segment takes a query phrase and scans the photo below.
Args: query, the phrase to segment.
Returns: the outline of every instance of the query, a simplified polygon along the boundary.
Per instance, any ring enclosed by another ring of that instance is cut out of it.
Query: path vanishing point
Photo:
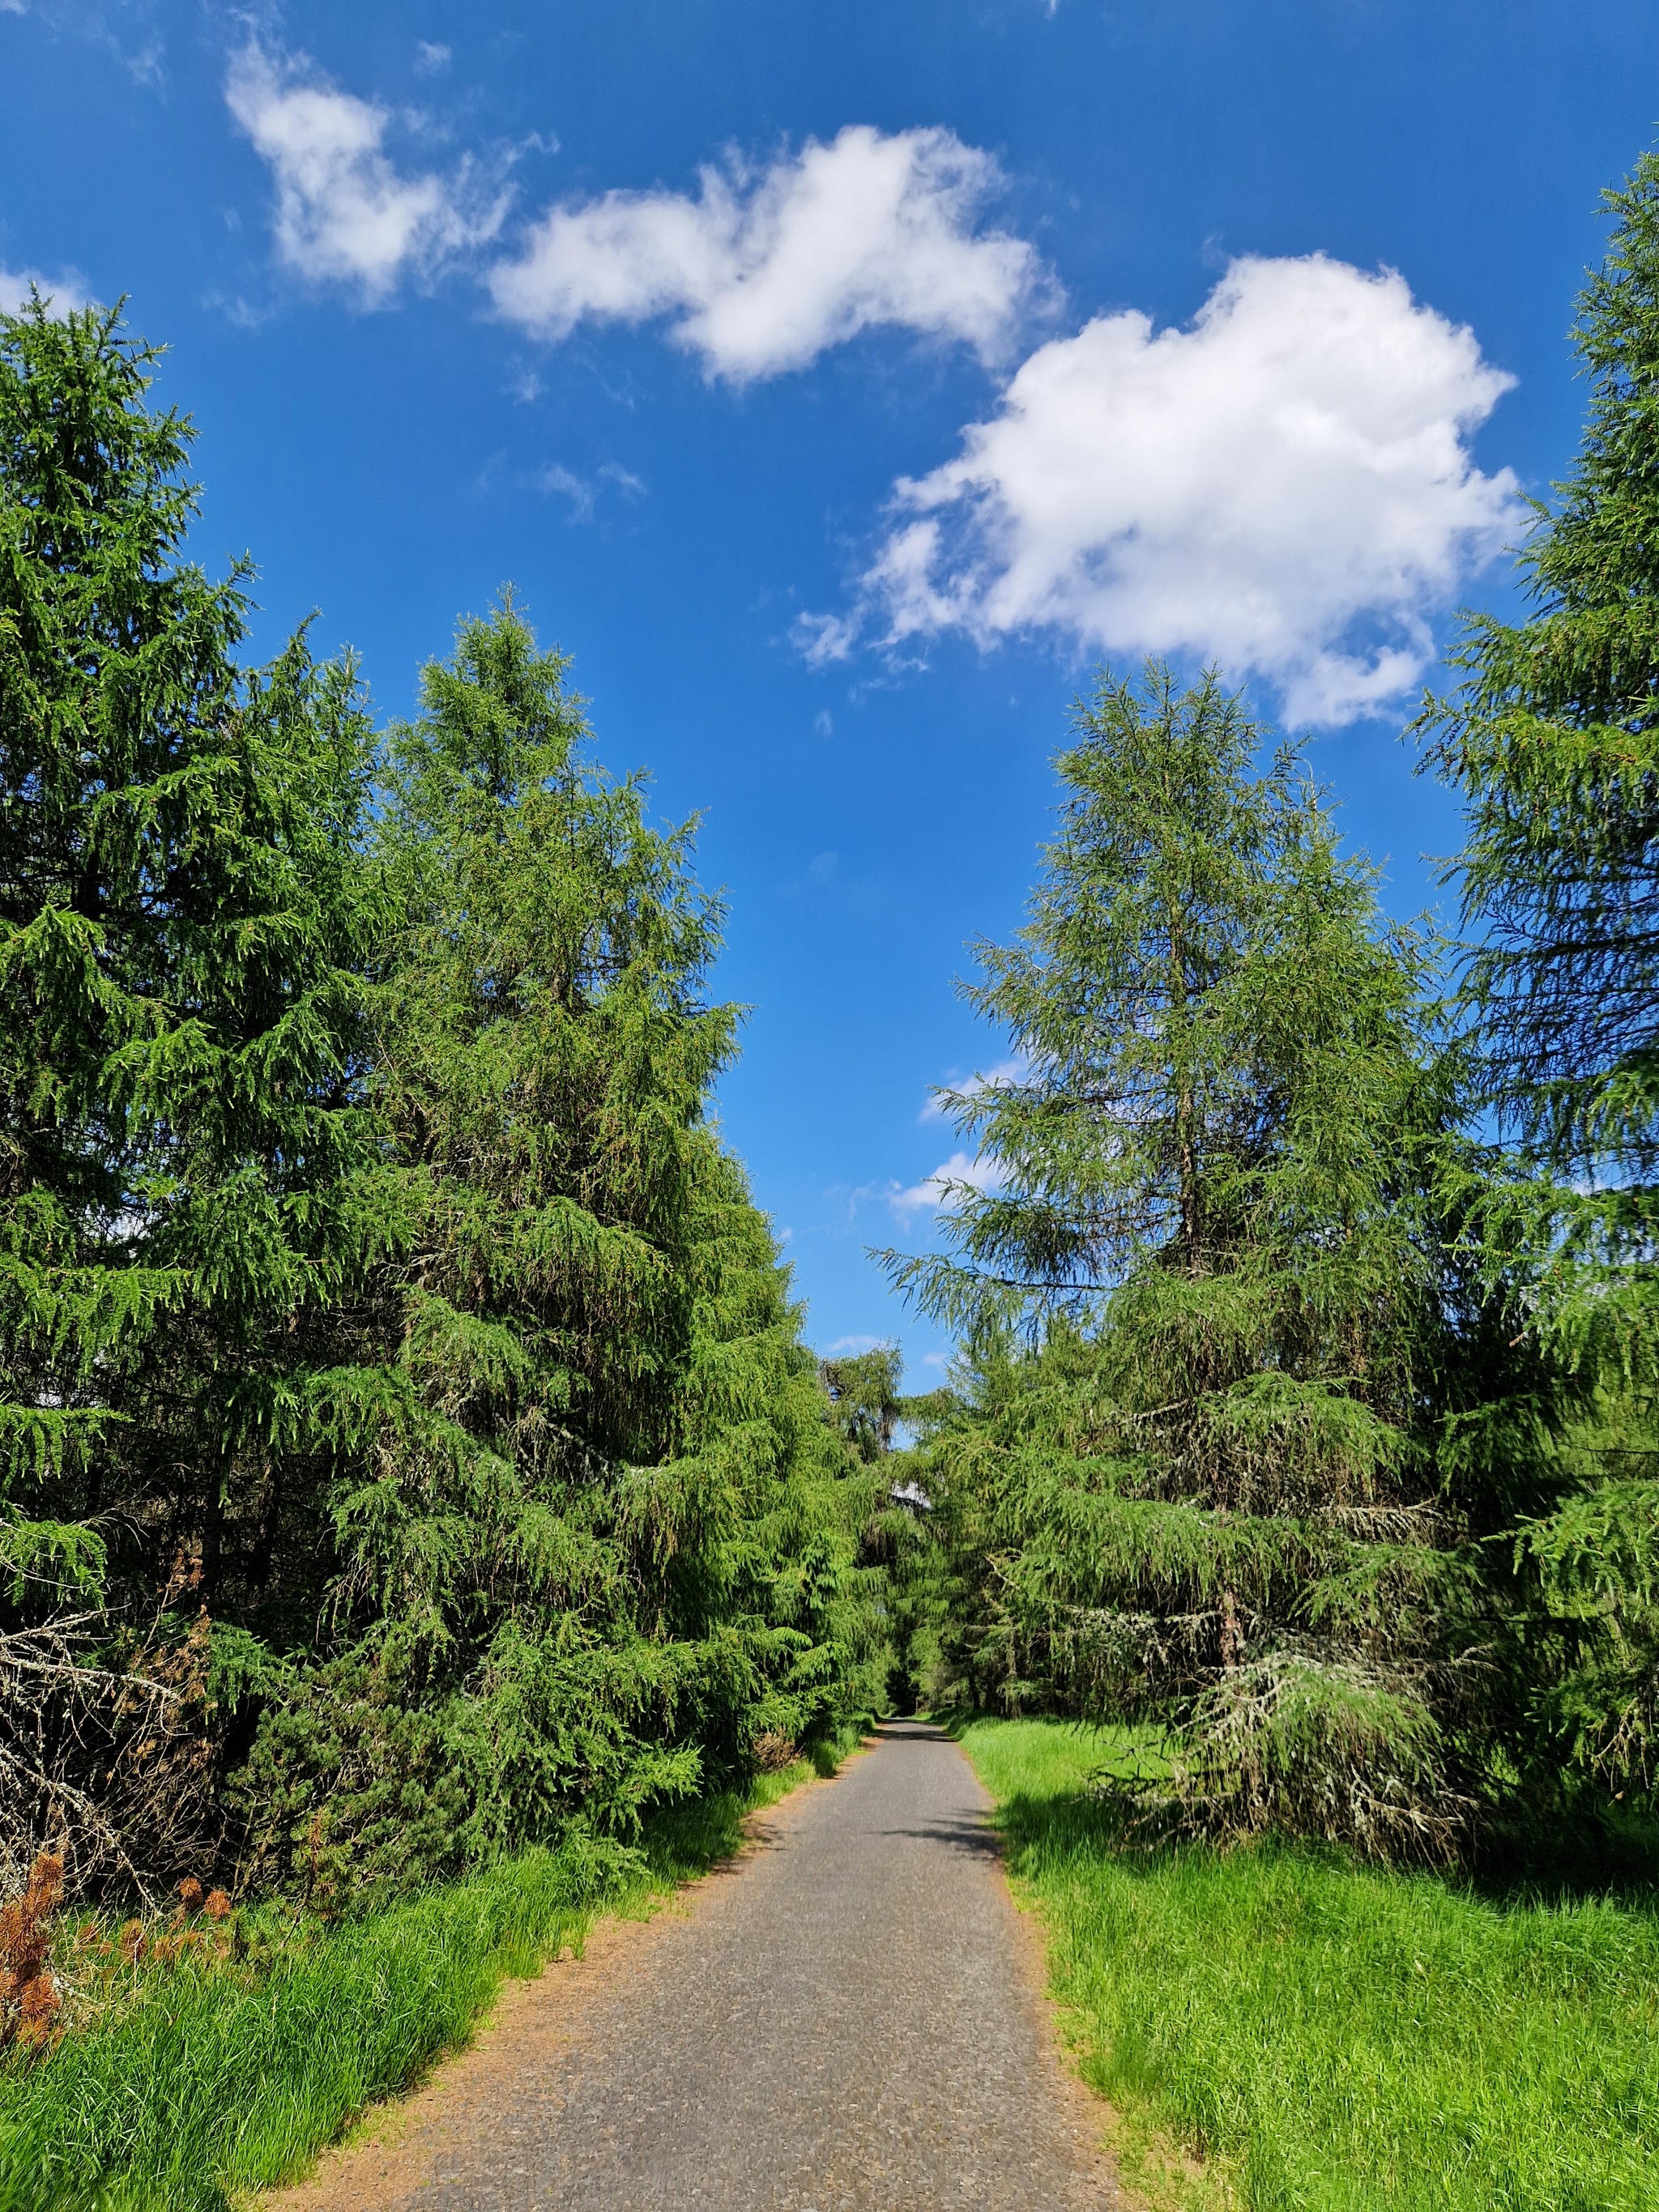
[[[807,1786],[756,1822],[756,1847],[692,1887],[650,1921],[603,1924],[580,1960],[563,1960],[509,1990],[476,2048],[447,2065],[370,2141],[329,2155],[309,2182],[265,2200],[275,2212],[1103,2212],[1119,2202],[1098,2145],[1103,2115],[1062,2063],[1042,1995],[1039,1943],[1011,1902],[986,1819],[989,1802],[958,1747],[925,1723],[896,1722],[831,1783]]]

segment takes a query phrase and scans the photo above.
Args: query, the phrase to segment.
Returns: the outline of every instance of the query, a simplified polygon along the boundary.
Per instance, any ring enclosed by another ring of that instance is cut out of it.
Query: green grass
[[[252,1949],[235,1965],[191,1960],[135,1978],[134,1995],[100,2027],[68,2036],[52,2055],[0,2065],[0,2212],[216,2212],[298,2173],[369,2105],[412,2086],[439,2057],[468,2042],[506,1977],[534,1973],[550,1956],[580,1945],[600,1910],[639,1911],[736,1848],[744,1816],[836,1763],[823,1754],[761,1779],[750,1794],[706,1798],[658,1814],[645,1836],[645,1863],[623,1869],[592,1847],[531,1851],[466,1881],[428,1893],[362,1920],[331,1928],[282,1926],[273,1907],[251,1916]]]
[[[1163,2131],[1212,2165],[1194,2200],[1234,2201],[1257,2212],[1653,2212],[1659,2195],[1659,1893],[1491,1897],[1431,1875],[1380,1873],[1331,1851],[1279,1846],[1221,1853],[1195,1846],[1147,1851],[1121,1848],[1108,1808],[1088,1796],[1088,1775],[1131,1746],[1127,1736],[1048,1722],[982,1720],[959,1733],[1000,1809],[1015,1878],[1047,1920],[1052,1985],[1075,2036],[1086,2079],[1135,2121]]]

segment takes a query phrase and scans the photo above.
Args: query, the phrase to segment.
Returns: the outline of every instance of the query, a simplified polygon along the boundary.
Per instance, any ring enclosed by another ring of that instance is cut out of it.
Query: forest
[[[113,310],[0,318],[0,2202],[94,2203],[109,2173],[157,2160],[155,2203],[224,2203],[189,2134],[68,2138],[62,2115],[167,2079],[161,2006],[132,2027],[118,1990],[171,1970],[219,2010],[281,1983],[299,2008],[428,1944],[447,1961],[380,2057],[321,2058],[317,2016],[235,2063],[315,2076],[246,2173],[269,2179],[465,2029],[504,1962],[536,1956],[598,1900],[708,1861],[740,1809],[895,1710],[953,1717],[1039,1863],[1036,1723],[1067,1724],[1064,1816],[1127,1864],[1348,1869],[1349,1896],[1468,1898],[1589,1881],[1651,1898],[1659,1723],[1659,156],[1610,197],[1614,234],[1575,329],[1589,410],[1580,455],[1521,548],[1522,617],[1474,614],[1407,735],[1464,804],[1465,843],[1446,872],[1457,936],[1392,919],[1308,763],[1220,670],[1101,669],[1076,703],[1024,927],[975,950],[970,1000],[1008,1073],[944,1097],[981,1176],[950,1191],[937,1249],[879,1255],[891,1279],[958,1347],[945,1387],[907,1396],[896,1352],[817,1358],[775,1237],[713,1116],[740,1018],[714,991],[723,910],[696,879],[694,822],[654,827],[646,778],[603,769],[570,668],[507,590],[425,666],[416,718],[377,727],[356,664],[317,657],[304,629],[268,664],[248,659],[253,573],[193,565],[190,422],[153,401],[156,356]],[[1240,2141],[1142,2064],[1158,2124],[1223,2163]],[[1240,2203],[1418,2203],[1407,2196],[1274,2195],[1245,2160]],[[1559,2179],[1468,2203],[1567,2203]],[[1623,2180],[1573,2203],[1641,2203],[1638,2160]],[[442,1920],[448,1896],[470,1899],[471,1954]]]

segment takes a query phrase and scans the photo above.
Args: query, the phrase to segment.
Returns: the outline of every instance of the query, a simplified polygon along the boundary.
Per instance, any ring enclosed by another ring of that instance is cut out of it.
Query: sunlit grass
[[[273,1906],[243,1918],[252,1944],[234,1960],[194,1954],[164,1970],[135,1972],[131,1996],[88,2032],[70,2033],[50,2057],[0,2065],[0,2212],[218,2212],[297,2173],[368,2106],[412,2085],[437,2058],[470,2041],[505,1978],[533,1973],[549,1959],[580,1944],[599,1911],[641,1911],[738,1847],[744,1816],[836,1764],[823,1753],[759,1779],[751,1792],[712,1796],[658,1814],[643,1838],[644,1860],[624,1868],[579,1842],[557,1852],[536,1850],[366,1918],[331,1927],[293,1922]]]
[[[1046,1917],[1053,1986],[1079,2034],[1085,2076],[1116,2105],[1143,2115],[1219,2167],[1250,2212],[1650,2212],[1659,2202],[1659,1901],[1654,1894],[1492,1897],[1429,1875],[1394,1875],[1316,1849],[1125,1850],[1108,1808],[1087,1794],[1091,1772],[1133,1755],[1127,1735],[1046,1722],[975,1722],[961,1734],[1000,1809],[1013,1872]]]

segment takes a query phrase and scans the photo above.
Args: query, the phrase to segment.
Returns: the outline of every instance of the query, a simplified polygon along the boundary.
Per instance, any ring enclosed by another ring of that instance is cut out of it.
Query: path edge
[[[1086,2106],[1115,2175],[1120,2212],[1242,2212],[1243,2203],[1231,2178],[1218,2166],[1199,2160],[1181,2142],[1132,2110],[1120,2106],[1088,2079],[1089,2038],[1085,2014],[1059,1992],[1056,1965],[1057,1939],[1047,1907],[1033,1882],[1013,1869],[999,1802],[963,1741],[945,1724],[937,1723],[968,1765],[988,1802],[988,1829],[995,1839],[997,1865],[1018,1928],[1020,1945],[1060,2069]]]
[[[866,1731],[841,1754],[830,1774],[814,1770],[806,1759],[798,1762],[805,1771],[779,1796],[742,1814],[737,1848],[699,1871],[668,1886],[646,1887],[595,1910],[574,1940],[565,1939],[527,1973],[504,1970],[495,1991],[461,2037],[449,2043],[391,2095],[372,2100],[356,2111],[335,2136],[306,2154],[283,2179],[256,2188],[222,2184],[234,2212],[311,2212],[313,2190],[326,2182],[328,2166],[380,2148],[392,2151],[416,2118],[415,2106],[428,2093],[441,2093],[446,2074],[465,2064],[501,2025],[501,2016],[558,1967],[581,1965],[592,1938],[618,1940],[630,1929],[643,1932],[668,1911],[687,1910],[686,1899],[772,1846],[765,1825],[781,1815],[792,1816],[822,1789],[834,1786],[850,1765],[879,1743],[880,1736]]]

